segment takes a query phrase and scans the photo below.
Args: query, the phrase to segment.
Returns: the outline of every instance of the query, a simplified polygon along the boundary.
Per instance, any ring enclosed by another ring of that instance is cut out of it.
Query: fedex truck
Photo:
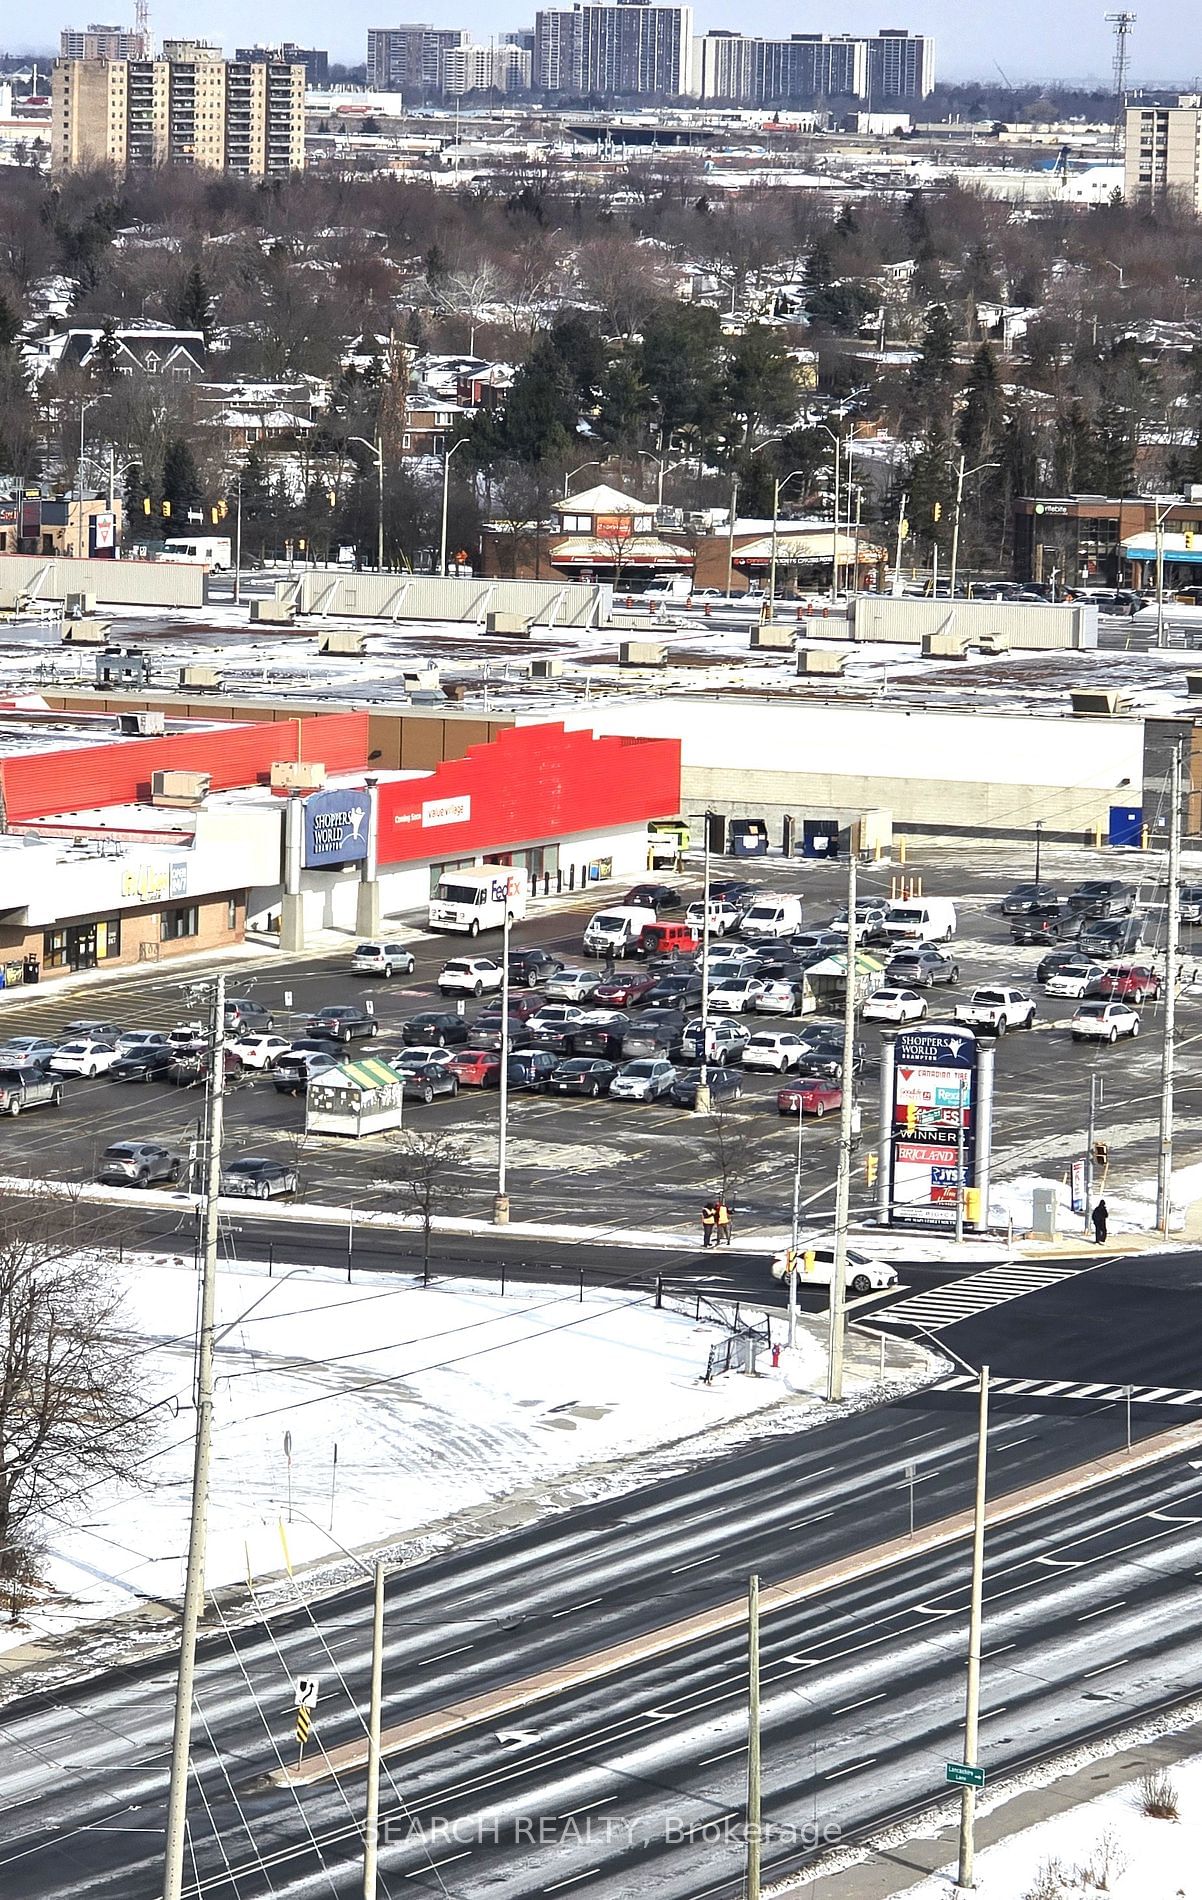
[[[528,875],[522,867],[482,863],[444,871],[440,877],[429,907],[429,923],[432,929],[461,933],[476,937],[484,930],[503,928],[506,919],[516,921],[525,916],[528,902]]]
[[[230,537],[189,537],[170,538],[164,541],[160,558],[166,561],[205,566],[213,571],[228,571],[232,564],[232,550]]]

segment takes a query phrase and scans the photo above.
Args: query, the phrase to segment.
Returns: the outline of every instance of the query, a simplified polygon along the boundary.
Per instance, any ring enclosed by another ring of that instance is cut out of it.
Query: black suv
[[[1044,905],[1058,901],[1058,893],[1053,885],[1040,882],[1024,882],[1014,886],[1001,901],[1001,911],[1004,916],[1022,915],[1039,905]]]
[[[658,916],[682,909],[682,898],[680,893],[672,887],[660,883],[646,882],[633,887],[619,900],[622,906],[652,909]]]
[[[1066,903],[1071,910],[1089,919],[1104,919],[1121,914],[1128,914],[1134,909],[1135,891],[1133,886],[1118,879],[1098,879],[1083,882],[1067,895]]]
[[[510,983],[533,989],[564,967],[563,959],[538,947],[510,951],[508,969]]]

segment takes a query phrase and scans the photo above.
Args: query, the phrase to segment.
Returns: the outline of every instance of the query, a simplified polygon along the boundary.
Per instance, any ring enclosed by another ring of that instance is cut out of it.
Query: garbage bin
[[[729,828],[730,850],[732,855],[739,858],[761,857],[767,854],[769,842],[767,824],[761,819],[731,820]]]
[[[833,819],[805,819],[802,828],[802,855],[807,858],[833,858],[838,856],[839,836],[839,822]]]
[[[25,957],[23,967],[24,983],[29,984],[37,984],[40,979],[40,960],[36,954],[30,954]]]

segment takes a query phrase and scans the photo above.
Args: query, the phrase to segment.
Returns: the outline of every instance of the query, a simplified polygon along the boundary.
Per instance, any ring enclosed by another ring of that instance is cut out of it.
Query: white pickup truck
[[[980,987],[975,990],[967,1003],[957,1005],[954,1016],[957,1023],[1000,1037],[1010,1029],[1031,1029],[1036,1013],[1036,1004],[1024,991],[1009,987]]]

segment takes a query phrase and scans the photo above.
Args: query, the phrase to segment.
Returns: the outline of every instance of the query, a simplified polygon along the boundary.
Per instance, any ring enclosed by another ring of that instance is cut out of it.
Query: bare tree
[[[78,1516],[78,1488],[99,1478],[134,1480],[147,1443],[146,1406],[139,1367],[129,1350],[120,1293],[87,1249],[74,1200],[25,1187],[0,1193],[0,1583],[9,1596],[11,1618],[19,1615],[21,1582],[28,1576],[39,1530],[50,1520]]]
[[[446,1211],[466,1194],[468,1185],[464,1175],[469,1162],[469,1149],[448,1131],[405,1129],[391,1145],[393,1171],[403,1197],[421,1221],[423,1284],[428,1284],[433,1222],[438,1214]]]
[[[732,1210],[738,1206],[740,1194],[750,1178],[766,1165],[775,1166],[775,1149],[768,1131],[752,1131],[745,1116],[739,1115],[729,1097],[711,1097],[710,1112],[696,1118],[699,1124],[696,1149],[716,1191]]]

